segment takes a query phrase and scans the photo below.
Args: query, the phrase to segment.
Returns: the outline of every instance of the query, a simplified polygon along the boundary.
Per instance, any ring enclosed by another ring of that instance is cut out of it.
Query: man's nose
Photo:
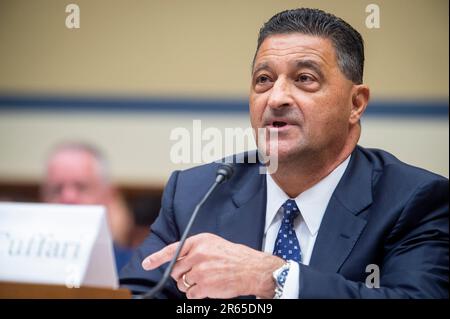
[[[285,77],[279,77],[275,82],[271,90],[270,95],[268,101],[268,106],[273,109],[277,109],[288,106],[292,105],[293,101],[291,93],[291,88],[288,81]]]
[[[64,187],[61,193],[60,202],[63,204],[79,204],[80,202],[80,192],[74,187],[66,186],[68,187]]]

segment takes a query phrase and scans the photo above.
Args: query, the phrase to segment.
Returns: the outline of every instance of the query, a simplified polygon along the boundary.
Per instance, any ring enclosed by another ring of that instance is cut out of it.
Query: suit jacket
[[[449,188],[448,179],[419,168],[413,167],[403,163],[387,152],[357,146],[353,152],[349,165],[330,199],[319,230],[309,265],[300,264],[299,288],[299,298],[448,298],[449,278]],[[266,205],[266,180],[264,175],[259,174],[259,164],[236,164],[235,173],[228,182],[220,185],[201,209],[191,231],[191,235],[207,232],[216,234],[230,241],[261,250],[265,223]],[[167,264],[156,270],[147,272],[142,269],[141,263],[144,258],[171,243],[179,240],[196,205],[214,180],[219,163],[212,163],[172,174],[164,191],[160,214],[151,228],[151,234],[139,248],[129,264],[122,269],[120,283],[136,293],[146,291],[160,279]],[[366,266],[376,264],[380,271],[380,288],[368,288],[366,280],[371,273],[366,271]],[[160,297],[177,298],[185,297],[177,288],[174,280],[170,280]]]

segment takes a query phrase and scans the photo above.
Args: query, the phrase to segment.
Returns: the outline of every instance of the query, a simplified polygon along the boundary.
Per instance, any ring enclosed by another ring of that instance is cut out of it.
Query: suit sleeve
[[[380,269],[380,288],[368,288],[364,282],[356,282],[345,279],[342,275],[334,273],[324,273],[305,265],[300,265],[299,288],[299,298],[448,298],[449,279],[449,187],[448,180],[441,180],[429,182],[417,189],[407,202],[394,227],[387,236],[384,246],[384,255],[382,264],[378,265]]]
[[[151,233],[138,249],[137,249],[130,262],[124,267],[120,273],[120,286],[131,290],[133,294],[138,294],[145,293],[159,281],[168,265],[166,264],[152,271],[146,271],[142,268],[141,264],[145,257],[161,249],[170,244],[179,240],[179,231],[175,223],[173,203],[174,199],[179,171],[175,171],[171,176],[165,188],[162,198],[161,209],[157,218],[151,227]],[[183,298],[184,296],[177,288],[174,281],[171,277],[167,283],[165,289],[155,298]]]

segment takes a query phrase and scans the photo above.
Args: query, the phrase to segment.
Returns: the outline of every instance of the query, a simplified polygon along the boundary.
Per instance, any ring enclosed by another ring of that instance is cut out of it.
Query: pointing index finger
[[[146,270],[152,270],[171,260],[174,256],[178,247],[179,242],[175,242],[154,253],[145,258],[142,263],[142,267]],[[190,250],[191,242],[190,239],[186,240],[179,257],[178,260],[184,258]]]

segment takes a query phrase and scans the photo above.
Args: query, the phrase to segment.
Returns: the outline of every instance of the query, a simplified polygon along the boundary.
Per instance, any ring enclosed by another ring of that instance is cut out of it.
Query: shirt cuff
[[[298,299],[299,293],[299,285],[300,287],[299,280],[300,274],[299,265],[297,262],[293,262],[286,277],[285,286],[284,284],[283,292],[280,299]]]

